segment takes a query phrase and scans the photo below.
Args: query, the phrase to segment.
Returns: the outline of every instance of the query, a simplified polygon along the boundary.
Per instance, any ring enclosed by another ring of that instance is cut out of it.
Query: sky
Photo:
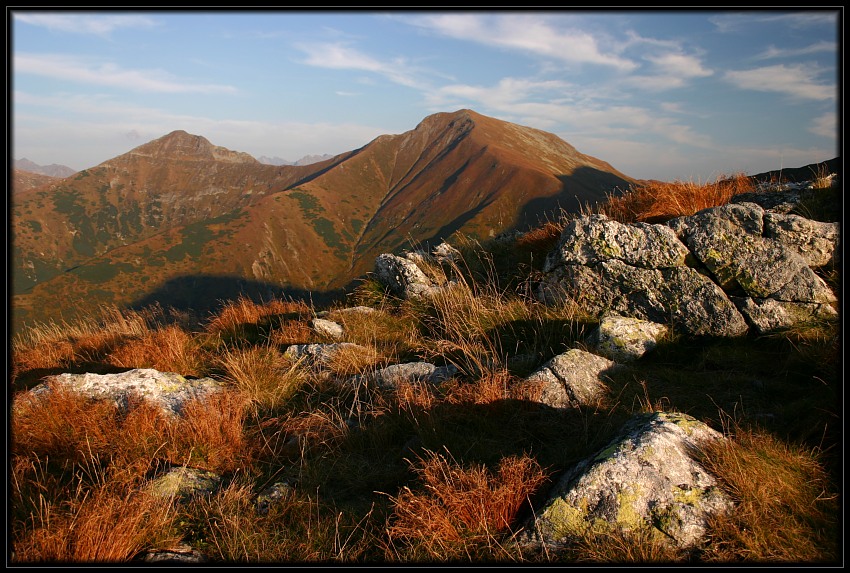
[[[363,147],[379,135],[409,132],[428,115],[462,109],[554,133],[581,152],[605,161],[633,178],[709,182],[725,175],[798,167],[840,156],[843,132],[839,58],[844,15],[841,8],[771,11],[692,10],[390,10],[237,10],[60,11],[7,8],[11,142],[14,157],[45,165],[56,163],[82,171],[178,129],[232,150],[293,161],[307,155],[337,154]]]

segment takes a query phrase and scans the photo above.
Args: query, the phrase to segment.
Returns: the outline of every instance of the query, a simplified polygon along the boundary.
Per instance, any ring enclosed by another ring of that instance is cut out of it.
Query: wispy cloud
[[[98,15],[79,13],[41,13],[13,12],[14,22],[24,23],[63,32],[107,36],[116,30],[128,28],[151,28],[157,25],[155,19],[142,15]]]
[[[762,67],[749,70],[729,71],[724,74],[724,79],[740,88],[749,90],[781,93],[796,99],[823,100],[831,100],[836,98],[836,84],[819,83],[816,78],[818,71],[809,66],[780,64]]]
[[[802,56],[820,53],[838,53],[838,47],[836,43],[827,41],[821,41],[805,47],[797,49],[788,49],[778,48],[774,46],[770,46],[763,52],[752,59],[759,60]]]
[[[133,91],[164,93],[184,93],[237,92],[236,88],[227,85],[194,83],[183,80],[161,70],[144,70],[124,69],[110,62],[96,62],[77,57],[54,54],[29,54],[23,53],[14,55],[13,63],[16,73],[36,75],[97,86],[105,86]]]
[[[604,50],[602,41],[591,33],[577,29],[560,29],[551,25],[544,16],[521,14],[488,15],[470,14],[439,14],[405,19],[410,23],[445,36],[542,56],[569,63],[602,65],[628,72],[638,67],[636,63],[617,54],[615,50]]]
[[[689,84],[691,79],[711,76],[714,72],[704,67],[701,60],[697,56],[678,53],[665,53],[667,54],[645,56],[645,59],[651,63],[654,73],[632,76],[621,80],[627,85],[648,91],[663,91],[683,87]]]
[[[302,62],[308,65],[326,68],[356,70],[372,72],[383,76],[395,83],[410,87],[421,87],[422,84],[411,71],[415,69],[403,57],[390,60],[381,60],[363,53],[342,43],[302,43],[295,46],[306,53],[306,59]]]
[[[839,11],[835,10],[834,12],[824,11],[792,11],[783,13],[751,11],[743,11],[715,16],[709,19],[718,32],[725,33],[745,32],[751,26],[763,23],[781,23],[793,28],[806,28],[825,25],[835,25],[838,21]]]
[[[837,134],[837,127],[836,114],[832,113],[826,113],[816,118],[809,127],[808,130],[812,133],[828,138],[835,138]]]

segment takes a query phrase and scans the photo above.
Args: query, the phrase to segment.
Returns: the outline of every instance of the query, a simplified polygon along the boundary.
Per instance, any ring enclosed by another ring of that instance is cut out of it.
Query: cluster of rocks
[[[651,351],[672,328],[691,336],[742,336],[752,329],[761,334],[818,316],[835,316],[835,295],[812,269],[838,261],[839,223],[821,223],[790,214],[800,190],[790,190],[739,197],[739,201],[660,224],[622,224],[597,214],[577,218],[565,227],[556,249],[548,256],[537,294],[543,302],[556,303],[569,296],[597,314],[600,323],[580,348],[572,348],[546,362],[523,381],[540,403],[559,409],[593,407],[606,394],[612,374]],[[573,539],[589,533],[643,530],[679,547],[688,547],[702,540],[710,515],[733,510],[732,503],[693,454],[708,442],[725,439],[721,434],[684,413],[637,414],[607,446],[568,470],[557,482],[525,528],[521,541],[532,550],[556,551]],[[169,416],[180,416],[184,402],[221,390],[222,384],[209,378],[190,380],[176,374],[140,368],[119,374],[60,374],[16,398],[20,400],[46,399],[59,386],[114,402],[119,409],[126,409],[133,395],[153,402]],[[453,283],[423,270],[422,265],[455,263],[460,253],[444,243],[430,253],[382,254],[377,257],[374,276],[395,295],[409,298],[430,297]],[[337,382],[389,391],[406,382],[438,385],[459,374],[455,366],[413,362],[375,368]],[[337,352],[368,349],[347,341],[344,327],[321,314],[311,322],[315,332],[332,343],[291,345],[284,355],[308,369],[327,370]],[[176,502],[215,491],[222,478],[199,468],[172,467],[150,483],[151,491]],[[145,555],[147,562],[198,562],[207,559],[187,546]],[[257,495],[257,512],[263,514],[292,491],[292,485],[281,481]],[[334,312],[381,312],[368,307],[355,307]]]
[[[583,216],[569,223],[563,232],[558,246],[546,259],[543,278],[537,291],[540,299],[550,303],[573,297],[589,312],[601,313],[610,310],[628,316],[670,325],[688,336],[741,336],[751,330],[766,333],[817,317],[835,317],[836,296],[813,269],[838,261],[839,223],[827,223],[766,209],[754,201],[731,203],[672,220],[665,224],[622,224],[600,215]]]

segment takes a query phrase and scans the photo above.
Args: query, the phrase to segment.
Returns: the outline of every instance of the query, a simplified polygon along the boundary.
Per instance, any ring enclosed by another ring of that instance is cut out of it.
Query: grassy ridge
[[[659,410],[687,412],[731,438],[703,453],[704,463],[738,505],[732,516],[713,521],[706,544],[689,551],[677,551],[640,537],[586,538],[552,560],[562,563],[835,563],[841,556],[838,494],[842,443],[840,347],[838,322],[811,323],[768,336],[698,340],[667,337],[656,350],[613,379],[608,396],[593,407],[561,412],[538,404],[523,378],[550,357],[581,344],[595,321],[574,304],[546,308],[529,296],[530,284],[566,220],[545,223],[514,241],[483,243],[457,238],[464,259],[454,268],[459,284],[426,302],[393,299],[376,281],[365,279],[351,295],[349,303],[369,305],[378,313],[347,313],[336,307],[326,309],[359,347],[337,356],[325,371],[312,371],[283,355],[289,344],[327,341],[309,326],[317,309],[290,300],[232,300],[201,322],[159,306],[132,312],[104,306],[100,314],[70,323],[37,325],[13,339],[11,383],[14,392],[34,386],[44,375],[65,372],[114,372],[143,367],[224,380],[228,389],[211,401],[189,405],[184,418],[169,420],[141,402],[120,416],[111,408],[66,392],[47,402],[24,403],[11,420],[9,531],[14,563],[131,561],[142,552],[186,542],[220,563],[531,563],[547,557],[524,555],[513,539],[518,527],[560,472],[602,447],[633,413]],[[751,190],[740,177],[709,185],[675,184],[634,189],[601,209],[621,220],[661,220],[726,201],[736,193]],[[158,503],[142,487],[165,464],[197,466],[222,475],[222,489],[181,507]],[[442,385],[403,384],[394,390],[378,390],[347,380],[372,368],[415,360],[454,364],[461,374]],[[254,496],[276,481],[292,485],[267,514],[256,514]],[[839,269],[824,269],[824,276],[839,293]],[[815,199],[823,216],[840,210],[823,208],[829,189]]]

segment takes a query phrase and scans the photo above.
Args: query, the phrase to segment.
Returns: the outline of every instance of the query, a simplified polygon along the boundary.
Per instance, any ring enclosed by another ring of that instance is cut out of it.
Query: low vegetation
[[[214,562],[331,564],[536,563],[824,564],[840,561],[840,494],[842,435],[839,324],[825,320],[775,334],[734,339],[687,340],[673,335],[614,381],[609,397],[595,408],[556,411],[533,401],[522,379],[548,358],[581,344],[595,320],[573,304],[547,308],[530,296],[530,284],[566,222],[550,221],[512,241],[478,242],[461,236],[455,242],[463,257],[456,267],[457,286],[427,301],[399,300],[367,277],[344,306],[369,305],[377,312],[345,312],[341,304],[323,310],[290,300],[230,300],[203,321],[155,306],[138,312],[105,307],[89,320],[35,325],[12,340],[10,391],[20,396],[50,374],[151,368],[223,381],[226,390],[202,402],[189,403],[181,418],[169,419],[144,402],[132,403],[128,412],[70,393],[57,392],[49,401],[20,400],[10,421],[9,534],[12,564],[131,562],[149,552],[187,543]],[[687,412],[730,438],[701,452],[704,464],[736,503],[735,513],[712,521],[706,542],[696,548],[680,551],[639,536],[586,537],[558,555],[525,555],[515,540],[527,516],[562,471],[601,448],[633,413],[659,410]],[[746,177],[736,176],[705,185],[686,183],[645,184],[610,200],[598,210],[620,221],[660,221],[723,203],[754,188]],[[152,499],[143,486],[165,466],[194,466],[222,475],[221,488],[180,506]],[[340,324],[357,348],[317,371],[284,354],[289,345],[332,341],[312,328],[310,322],[319,309]],[[378,367],[417,360],[456,366],[458,375],[440,385],[402,383],[392,390],[367,387],[357,376]],[[264,512],[258,512],[255,497],[273,484],[286,484],[283,495]],[[827,216],[828,197],[809,207]],[[837,288],[840,274],[832,268],[827,279]]]

